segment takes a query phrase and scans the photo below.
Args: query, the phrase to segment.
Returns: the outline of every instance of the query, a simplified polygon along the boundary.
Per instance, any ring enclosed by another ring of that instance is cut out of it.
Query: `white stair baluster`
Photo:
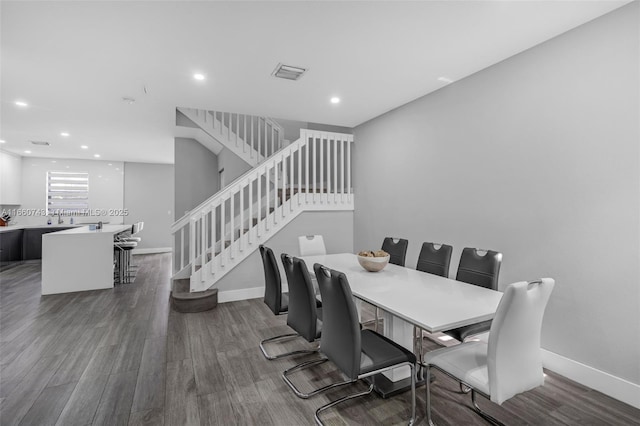
[[[220,235],[220,267],[224,267],[226,262],[225,261],[226,258],[225,253],[226,234],[225,230],[226,226],[225,221],[225,204],[226,200],[222,197],[221,203],[220,218],[221,216],[220,226],[221,230]]]
[[[239,191],[239,204],[240,208],[239,223],[239,237],[238,242],[239,250],[242,251],[244,250],[243,246],[244,228],[244,188],[241,183]]]
[[[194,216],[189,222],[190,226],[190,239],[189,243],[190,247],[189,252],[189,262],[191,265],[191,271],[192,269],[191,275],[194,275],[196,271],[195,268],[195,261],[196,243],[195,238],[196,240],[196,234],[195,230],[196,224],[196,220]]]
[[[309,152],[311,148],[311,145],[308,139],[307,132],[302,130],[300,138],[304,140],[305,152],[305,160],[304,164],[305,168],[305,183],[306,187],[305,196],[305,202],[308,203],[309,201],[310,186],[309,179],[310,164],[309,159]]]
[[[331,143],[333,144],[333,201],[335,204],[338,200],[338,142],[335,137],[334,137]]]
[[[260,238],[262,234],[261,227],[261,212],[262,194],[261,196],[262,190],[262,176],[264,176],[260,173],[258,174],[257,193],[257,223],[256,225],[257,237]]]
[[[317,170],[318,166],[317,159],[317,142],[316,135],[312,133],[313,155],[313,163],[312,161],[313,169],[313,193],[312,198],[314,204],[316,202],[317,184]]]
[[[347,140],[347,165],[346,163],[347,169],[347,196],[348,202],[351,202],[351,144],[349,140]]]
[[[340,190],[341,196],[340,201],[344,203],[344,195],[345,191],[344,188],[345,184],[344,179],[345,178],[344,171],[344,164],[345,160],[344,153],[344,139],[340,138]]]
[[[184,257],[185,252],[186,252],[184,244],[184,239],[185,229],[181,227],[180,234],[180,266],[179,270],[183,269],[185,264]]]
[[[270,200],[270,173],[269,168],[268,166],[266,170],[265,189],[266,200],[265,223],[265,231],[268,231],[270,228],[269,220]]]
[[[284,218],[285,214],[286,193],[287,171],[287,161],[286,163],[287,157],[283,155],[282,162],[282,184],[281,207],[281,217]]]
[[[297,166],[298,170],[297,183],[297,189],[298,193],[297,197],[298,201],[298,206],[302,205],[301,204],[302,178],[302,145],[300,144],[297,148]]]
[[[243,115],[243,136],[242,138],[244,142],[243,148],[243,152],[245,152],[246,154],[247,148],[247,116],[245,115]]]
[[[233,259],[235,258],[235,245],[236,247],[235,238],[235,196],[236,192],[232,192],[230,198],[230,254],[230,258]]]
[[[274,177],[273,181],[274,187],[274,209],[273,220],[274,226],[277,222],[277,218],[278,198],[278,169],[279,165],[278,163],[274,163],[273,172],[274,170]]]
[[[215,268],[216,260],[215,262],[216,256],[216,228],[217,224],[216,219],[216,205],[211,203],[211,270],[210,268],[212,274],[215,274],[216,270]]]
[[[249,183],[249,187],[248,204],[249,202],[248,211],[248,217],[249,221],[248,228],[249,229],[248,233],[247,238],[249,245],[251,245],[253,241],[252,235],[253,219],[253,214],[252,210],[253,206],[253,182],[250,178]]]
[[[201,235],[201,280],[203,283],[205,280],[204,268],[206,263],[207,250],[206,249],[206,213],[204,210],[201,216],[201,223],[200,227]]]
[[[291,150],[290,153],[290,172],[289,177],[290,175],[289,184],[290,196],[289,200],[290,212],[293,211],[294,185],[294,155],[295,151]]]
[[[324,152],[326,147],[324,142],[325,138],[324,139],[324,134],[320,134],[320,179],[319,183],[320,201],[322,204],[325,185],[324,178]]]

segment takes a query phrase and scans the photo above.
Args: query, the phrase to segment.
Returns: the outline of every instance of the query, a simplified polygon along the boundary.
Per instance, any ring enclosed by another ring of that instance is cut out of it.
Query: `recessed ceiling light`
[[[83,145],[82,144],[81,149],[88,149],[89,147],[85,145]]]
[[[193,78],[196,80],[201,81],[205,80],[205,76],[204,75],[200,73],[197,73],[193,75]]]
[[[15,101],[15,105],[19,106],[20,107],[26,107],[29,105],[25,102],[20,100],[16,100],[18,101]]]
[[[57,161],[56,160],[52,160],[51,163],[56,163]]]
[[[436,80],[443,82],[447,84],[453,83],[453,80],[447,77],[440,77]]]
[[[108,163],[108,166],[112,166],[112,163]]]
[[[32,152],[29,150],[25,150],[24,152],[25,154],[29,154]]]
[[[4,140],[0,140],[0,144],[3,144],[7,142]]]
[[[332,97],[330,100],[330,102],[333,104],[337,104],[341,102],[339,101],[341,101],[339,97]]]
[[[100,154],[94,154],[95,159],[96,158],[99,158],[100,156]]]
[[[67,132],[62,132],[61,131],[60,136],[65,137],[67,137],[71,135]]]

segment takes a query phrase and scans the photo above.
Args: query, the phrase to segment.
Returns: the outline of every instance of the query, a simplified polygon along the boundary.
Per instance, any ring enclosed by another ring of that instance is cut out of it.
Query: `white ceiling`
[[[24,155],[64,158],[92,158],[97,152],[106,160],[172,163],[176,106],[205,108],[353,127],[445,85],[440,76],[456,81],[628,3],[629,1],[340,1],[257,2],[181,1],[43,1],[1,1],[0,6],[1,19],[1,108],[0,149]],[[279,62],[310,68],[307,74],[297,82],[275,79],[270,74]],[[31,146],[30,140],[50,141],[50,147]],[[192,77],[196,71],[208,76],[204,82],[196,82]],[[14,104],[19,98],[29,103],[29,108],[19,108]],[[339,96],[343,101],[337,106],[329,103],[330,96]],[[136,98],[134,105],[123,102],[122,97]],[[62,130],[72,134],[61,138]]]

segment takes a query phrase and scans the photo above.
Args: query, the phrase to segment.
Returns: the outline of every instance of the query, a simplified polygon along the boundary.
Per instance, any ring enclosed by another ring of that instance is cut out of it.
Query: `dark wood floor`
[[[2,270],[0,285],[0,425],[211,425],[292,425],[313,424],[313,410],[327,401],[353,391],[353,386],[307,400],[295,398],[279,376],[283,369],[315,355],[271,361],[265,360],[257,347],[260,339],[287,332],[286,317],[274,317],[259,299],[221,304],[213,311],[196,314],[179,314],[171,311],[168,304],[170,255],[135,256],[140,268],[136,283],[107,290],[40,297],[40,264],[27,263]],[[640,425],[640,411],[550,372],[545,386],[515,397],[500,407],[481,400],[488,412],[511,425]],[[343,405],[326,413],[327,424],[405,424],[409,414],[408,394],[384,400],[372,395]],[[434,415],[438,425],[482,425],[487,424],[472,412],[468,396],[459,394],[456,383],[438,374],[434,387]],[[293,377],[305,389],[337,379],[339,374],[328,365],[319,373],[302,373]],[[418,424],[424,424],[424,390],[418,389]],[[285,349],[282,345],[272,345],[273,352]],[[436,345],[425,339],[428,348]],[[300,341],[289,344],[303,346]]]

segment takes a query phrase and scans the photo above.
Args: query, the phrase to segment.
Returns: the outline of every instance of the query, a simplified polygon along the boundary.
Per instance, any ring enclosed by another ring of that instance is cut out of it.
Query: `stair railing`
[[[262,163],[250,170],[191,211],[172,226],[174,250],[174,275],[191,276],[191,291],[199,291],[207,289],[276,232],[304,210],[353,210],[353,196],[351,186],[351,146],[354,136],[346,134],[311,131],[302,129],[298,140],[276,152]]]
[[[184,113],[192,112],[199,118],[210,125],[212,130],[219,132],[220,136],[226,137],[228,141],[252,156],[258,154],[257,163],[269,157],[282,148],[284,139],[284,128],[272,118],[266,117],[220,111],[178,108]]]

